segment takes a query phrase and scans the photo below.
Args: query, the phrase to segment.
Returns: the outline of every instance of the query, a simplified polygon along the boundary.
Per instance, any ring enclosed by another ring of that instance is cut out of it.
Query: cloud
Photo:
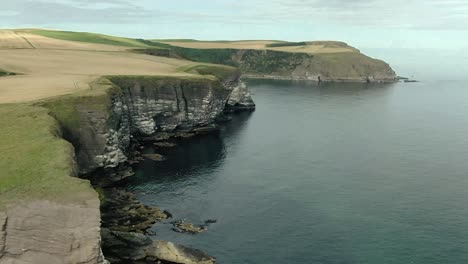
[[[152,13],[144,8],[135,5],[128,1],[123,0],[111,1],[72,0],[52,1],[34,0],[16,0],[2,4],[2,12],[0,12],[0,21],[7,18],[9,24],[35,24],[39,25],[46,24],[56,24],[79,23],[89,24],[98,23],[123,23],[134,22],[146,17],[150,17]]]
[[[344,0],[291,0],[287,1],[273,0],[272,3],[276,6],[275,10],[287,14],[292,19],[305,19],[309,18],[317,22],[321,21],[338,25],[344,25],[374,27],[410,29],[434,29],[457,30],[468,30],[468,2],[464,0],[416,0],[412,1],[402,0],[395,0],[391,1],[383,0],[356,0],[352,1]]]
[[[277,24],[310,27],[326,27],[330,26],[349,27],[359,27],[385,29],[449,30],[468,30],[468,1],[464,0],[357,0],[226,0],[206,0],[202,1],[184,0],[163,1],[159,0],[16,0],[3,2],[0,14],[0,23],[5,24],[53,24],[58,26],[66,24],[145,24],[149,25],[168,24],[181,26],[185,23],[239,25],[272,25]]]

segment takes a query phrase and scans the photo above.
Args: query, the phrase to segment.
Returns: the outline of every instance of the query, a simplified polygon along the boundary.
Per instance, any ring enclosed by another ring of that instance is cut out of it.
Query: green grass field
[[[71,176],[74,168],[73,161],[73,149],[71,145],[60,137],[60,132],[57,123],[48,113],[47,109],[40,107],[22,104],[7,105],[0,105],[0,125],[2,132],[0,139],[0,209],[12,201],[16,203],[23,200],[46,199],[65,203],[85,199],[94,198],[96,194],[88,182]]]
[[[222,81],[226,80],[230,78],[234,75],[239,74],[238,69],[234,67],[219,65],[201,64],[197,64],[195,65],[191,65],[180,67],[178,70],[182,72],[190,73],[192,74],[209,75],[213,76]]]

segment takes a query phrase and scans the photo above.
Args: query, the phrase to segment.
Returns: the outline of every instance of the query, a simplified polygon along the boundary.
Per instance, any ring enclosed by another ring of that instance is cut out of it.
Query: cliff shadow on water
[[[165,204],[162,210],[157,207],[161,205],[155,197],[159,197],[158,193],[172,193],[176,195],[191,187],[197,186],[201,188],[214,179],[208,176],[210,171],[215,170],[222,165],[227,154],[224,139],[228,136],[235,136],[245,125],[252,112],[235,112],[228,115],[233,119],[226,123],[219,124],[218,130],[191,136],[183,132],[174,132],[170,136],[179,135],[184,136],[153,142],[140,138],[140,143],[135,143],[137,155],[133,158],[140,161],[132,166],[133,176],[112,185],[99,189],[103,197],[101,206],[103,225],[103,251],[106,257],[113,263],[137,263],[121,261],[136,258],[151,260],[151,254],[144,253],[155,251],[155,247],[171,247],[171,242],[161,242],[160,232],[164,230],[171,232],[175,223],[184,217],[181,212],[173,211],[171,206]],[[213,263],[211,257],[202,252],[195,250],[195,254],[200,257],[194,257],[193,249],[177,246],[178,251],[187,251],[188,260],[179,263]],[[217,221],[208,219],[201,219],[205,213],[198,210],[193,211],[187,210],[194,216],[189,220],[197,220],[197,224],[206,221]],[[127,171],[121,168],[117,170],[117,174]],[[206,259],[206,262],[197,262],[197,259]],[[134,189],[133,186],[139,186],[144,188]],[[126,244],[122,247],[122,241]],[[151,238],[156,239],[153,243]]]
[[[254,112],[238,112],[229,114],[231,120],[221,125],[218,132],[205,135],[201,135],[188,139],[177,140],[175,148],[161,148],[150,146],[146,147],[142,152],[144,154],[161,154],[165,157],[165,161],[156,161],[148,159],[135,166],[134,169],[136,175],[128,180],[128,187],[133,191],[138,191],[140,197],[145,203],[145,193],[152,196],[158,192],[159,184],[164,183],[166,187],[180,189],[180,185],[191,185],[200,184],[205,181],[209,181],[207,170],[214,170],[222,165],[227,154],[226,152],[225,139],[235,137],[248,123],[249,119]],[[148,189],[140,190],[135,190],[134,186],[146,186]],[[158,204],[149,204],[155,206]]]

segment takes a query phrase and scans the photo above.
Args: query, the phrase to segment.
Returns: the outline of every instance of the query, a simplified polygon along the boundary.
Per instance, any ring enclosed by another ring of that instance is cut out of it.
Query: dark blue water
[[[258,107],[255,112],[236,115],[220,134],[195,138],[180,144],[177,148],[166,152],[168,160],[160,163],[147,161],[141,165],[131,185],[131,190],[137,193],[143,202],[169,210],[178,219],[186,219],[197,224],[214,217],[218,222],[210,226],[208,232],[198,235],[179,234],[172,231],[169,222],[154,226],[158,239],[168,240],[201,249],[217,257],[220,263],[240,264],[244,263],[407,264],[464,264],[468,262],[468,85],[464,82],[427,82],[407,84],[402,83],[381,85],[355,84],[326,84],[318,87],[315,83],[256,80],[248,82]]]

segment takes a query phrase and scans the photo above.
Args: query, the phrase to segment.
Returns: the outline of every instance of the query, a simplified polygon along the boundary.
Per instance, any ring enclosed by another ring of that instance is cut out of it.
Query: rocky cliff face
[[[79,127],[75,129],[67,129],[66,137],[75,145],[78,165],[81,173],[86,173],[101,167],[115,167],[127,160],[126,151],[130,144],[131,136],[148,136],[157,132],[200,127],[212,123],[225,111],[233,111],[241,109],[251,109],[255,107],[245,84],[237,78],[225,80],[224,82],[207,78],[184,78],[115,76],[109,78],[116,87],[109,95],[108,107],[104,108],[89,107],[87,99],[75,102],[80,121]]]
[[[97,198],[85,201],[81,204],[61,204],[49,202],[43,200],[16,205],[0,213],[0,264],[58,264],[71,263],[94,264],[105,263],[101,250],[99,220],[100,222],[99,202]]]
[[[233,57],[233,61],[237,63],[246,77],[270,78],[275,79],[314,80],[318,80],[319,76],[322,81],[346,81],[365,82],[369,81],[380,82],[388,82],[395,81],[396,74],[388,64],[380,60],[373,59],[358,52],[350,52],[323,54],[291,53],[268,50],[239,50]]]
[[[226,105],[225,111],[239,111],[251,109],[255,109],[255,104],[252,98],[249,90],[244,82],[238,82],[234,83],[225,83],[224,86],[230,88],[231,92]]]
[[[371,58],[363,54],[358,50],[350,47],[351,51],[347,52],[327,53],[319,53],[315,54],[307,53],[278,51],[274,50],[228,49],[198,49],[179,47],[167,45],[162,49],[153,49],[139,50],[136,52],[145,53],[150,55],[180,58],[199,62],[223,64],[238,67],[244,76],[248,77],[278,79],[311,80],[318,80],[319,75],[322,81],[340,81],[363,82],[371,81],[378,82],[390,82],[395,81],[396,75],[390,66],[383,61]]]
[[[109,77],[108,86],[103,92],[97,91],[54,99],[41,104],[59,121],[65,138],[72,142],[75,148],[76,160],[80,173],[86,173],[101,167],[115,167],[127,159],[126,153],[132,137],[136,135],[150,135],[156,132],[199,127],[210,124],[225,111],[234,111],[240,109],[251,109],[255,106],[245,85],[237,77],[224,79],[223,82],[211,77],[176,78],[168,77],[133,77]],[[97,193],[88,197],[70,202],[57,203],[44,200],[31,201],[13,205],[0,211],[0,264],[99,264],[106,263],[101,252],[100,220],[100,204]],[[168,244],[155,243],[148,244],[149,255],[160,256],[170,261],[179,261],[181,257],[193,256],[194,252]],[[202,264],[206,257],[196,253]],[[176,255],[167,254],[168,250]],[[179,250],[173,252],[174,247]]]

